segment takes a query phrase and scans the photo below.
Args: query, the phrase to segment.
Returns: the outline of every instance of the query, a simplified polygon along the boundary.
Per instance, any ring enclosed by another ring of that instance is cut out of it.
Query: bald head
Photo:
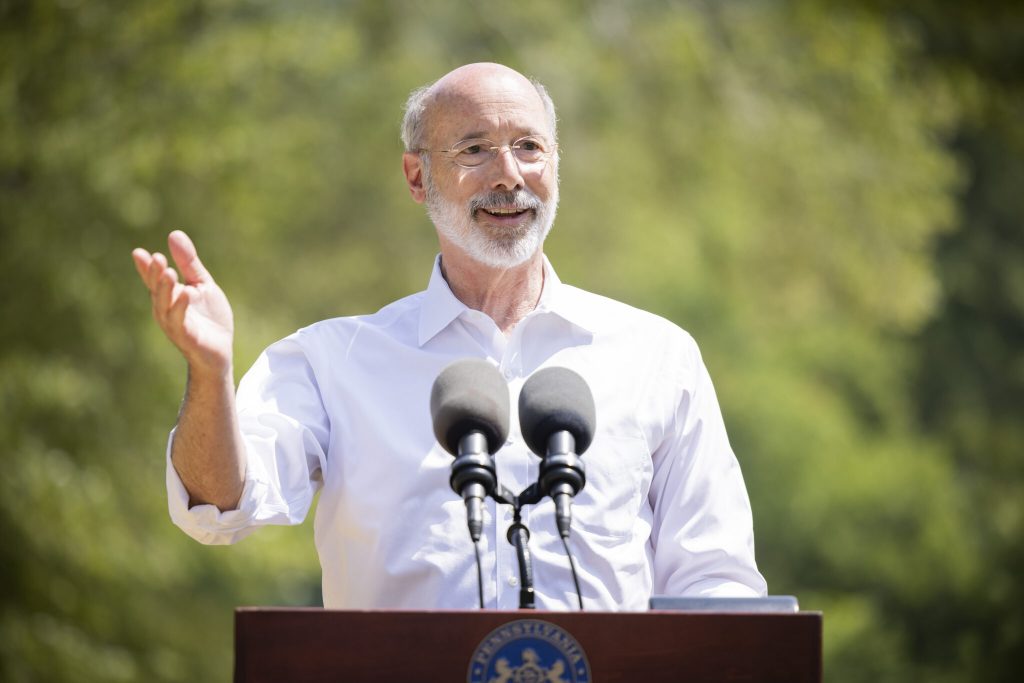
[[[439,94],[448,93],[455,94],[475,87],[482,81],[487,81],[497,84],[502,84],[507,88],[529,88],[532,84],[526,77],[514,70],[498,63],[480,62],[461,66],[444,75],[433,84],[432,89]]]
[[[496,63],[474,63],[457,68],[433,83],[414,90],[407,101],[402,126],[402,139],[406,151],[416,151],[428,145],[429,131],[435,126],[437,117],[449,119],[458,118],[467,103],[493,103],[496,109],[509,100],[517,100],[524,106],[537,106],[544,114],[549,130],[544,132],[553,140],[557,138],[555,109],[553,103],[544,86],[535,80],[528,79],[517,71]]]

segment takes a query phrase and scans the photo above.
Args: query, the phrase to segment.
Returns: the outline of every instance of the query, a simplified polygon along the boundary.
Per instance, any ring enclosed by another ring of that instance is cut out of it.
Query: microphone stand
[[[532,561],[528,546],[530,535],[528,528],[522,523],[521,510],[523,505],[535,504],[544,497],[537,484],[533,484],[516,496],[499,483],[491,497],[497,502],[513,506],[513,524],[508,528],[507,538],[509,542],[516,550],[520,576],[520,609],[535,609],[532,567]]]

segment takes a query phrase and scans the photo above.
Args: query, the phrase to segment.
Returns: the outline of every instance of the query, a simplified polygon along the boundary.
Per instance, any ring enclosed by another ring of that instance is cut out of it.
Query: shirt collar
[[[563,284],[548,260],[545,254],[543,258],[545,277],[543,290],[535,312],[550,312],[560,317],[591,335],[597,330],[597,321],[594,317],[590,306],[579,297],[579,290]]]
[[[419,323],[418,342],[421,347],[460,316],[468,307],[456,298],[442,274],[440,266],[440,254],[435,259],[429,282],[422,301]],[[544,286],[536,308],[530,315],[541,313],[552,313],[579,327],[588,333],[593,334],[596,322],[589,314],[589,308],[581,302],[576,301],[575,289],[562,284],[545,254],[543,258],[544,276]]]
[[[418,338],[418,342],[421,347],[458,317],[467,307],[455,297],[440,271],[440,255],[436,255],[435,259],[427,289],[426,289],[420,311]]]

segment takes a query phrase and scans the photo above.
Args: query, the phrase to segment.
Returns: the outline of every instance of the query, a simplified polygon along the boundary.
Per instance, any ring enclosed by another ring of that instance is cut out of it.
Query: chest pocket
[[[590,447],[582,457],[586,467],[587,483],[574,500],[574,527],[597,538],[605,537],[610,540],[628,539],[633,535],[637,522],[643,517],[653,469],[651,458],[646,442],[638,437],[607,434],[599,431]]]

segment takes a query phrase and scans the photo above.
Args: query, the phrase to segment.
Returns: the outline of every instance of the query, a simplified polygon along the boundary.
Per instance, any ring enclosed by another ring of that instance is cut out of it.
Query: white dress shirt
[[[434,440],[429,411],[430,387],[441,369],[459,358],[478,357],[491,361],[508,381],[512,413],[510,438],[495,457],[499,482],[515,494],[537,480],[539,459],[527,449],[518,427],[517,398],[525,379],[542,366],[564,366],[577,372],[590,384],[598,411],[595,438],[585,455],[587,483],[574,499],[571,543],[587,610],[645,610],[649,595],[750,596],[766,594],[766,584],[755,567],[751,511],[739,466],[728,442],[715,393],[695,342],[687,333],[660,317],[561,283],[545,260],[545,281],[539,305],[506,337],[485,314],[468,308],[453,296],[436,261],[427,290],[400,300],[371,315],[327,320],[304,328],[266,349],[237,388],[237,406],[249,462],[239,509],[223,512],[211,505],[188,506],[188,496],[168,458],[167,479],[170,515],[177,525],[203,544],[233,543],[265,524],[299,524],[304,518],[318,489],[322,489],[316,512],[315,537],[323,572],[323,604],[329,608],[473,608],[478,605],[476,568],[463,502],[447,483],[453,458]],[[553,502],[548,498],[522,512],[530,532],[537,608],[570,609],[577,604],[569,566],[555,527]],[[487,502],[481,548],[486,606],[503,609],[518,608],[519,580],[515,549],[505,540],[512,508]]]

